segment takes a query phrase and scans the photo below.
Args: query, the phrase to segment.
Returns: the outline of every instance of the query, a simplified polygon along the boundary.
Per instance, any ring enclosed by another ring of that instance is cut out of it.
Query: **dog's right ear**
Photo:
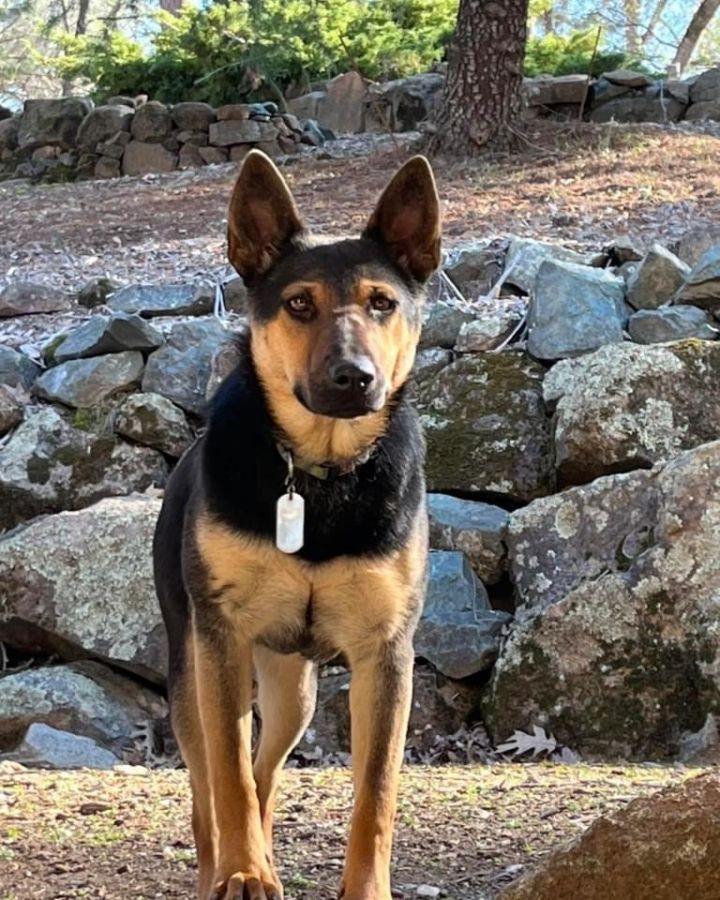
[[[246,282],[250,283],[254,277],[267,271],[286,245],[305,230],[293,198],[285,181],[272,161],[262,151],[252,150],[244,160],[231,197],[228,216],[228,255],[229,261]]]

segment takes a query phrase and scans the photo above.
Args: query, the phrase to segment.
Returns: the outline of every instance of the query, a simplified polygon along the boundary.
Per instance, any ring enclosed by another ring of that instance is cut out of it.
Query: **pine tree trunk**
[[[496,140],[505,141],[508,135],[508,124],[520,110],[524,54],[527,30],[528,0],[461,0],[455,34],[448,52],[449,62],[447,79],[435,122],[436,130],[429,143],[429,152],[463,156],[475,154],[485,145]]]
[[[674,61],[681,73],[685,70],[689,63],[700,39],[704,31],[720,7],[720,0],[703,0],[694,15],[679,45]]]

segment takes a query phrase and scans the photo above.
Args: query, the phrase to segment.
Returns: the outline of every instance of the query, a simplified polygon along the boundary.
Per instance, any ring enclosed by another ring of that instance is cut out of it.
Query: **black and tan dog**
[[[271,851],[273,806],[281,767],[313,716],[317,663],[342,653],[351,669],[352,758],[356,796],[341,894],[347,900],[390,900],[390,860],[397,782],[410,706],[413,658],[412,636],[422,606],[426,563],[423,442],[416,415],[403,397],[421,326],[424,283],[440,261],[439,203],[431,170],[423,158],[410,159],[387,186],[361,237],[318,246],[310,241],[285,182],[268,158],[254,150],[246,159],[233,192],[229,212],[229,259],[248,284],[251,326],[240,364],[216,393],[206,433],[183,458],[170,480],[155,537],[155,578],[170,641],[170,689],[173,725],[190,773],[201,900],[278,900],[283,896]],[[297,539],[302,500],[305,508],[304,536],[282,552],[276,544],[276,516],[289,513],[290,544]],[[256,753],[251,755],[253,672],[262,726]]]

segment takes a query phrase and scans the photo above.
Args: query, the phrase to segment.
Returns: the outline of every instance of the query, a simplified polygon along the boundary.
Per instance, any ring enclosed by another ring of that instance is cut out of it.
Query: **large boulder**
[[[523,86],[523,94],[529,107],[544,107],[571,104],[582,104],[588,89],[588,76],[580,74],[562,76],[529,78],[524,79]]]
[[[491,608],[486,590],[473,572],[465,555],[456,551],[430,551],[428,588],[422,615],[414,638],[415,654],[431,663],[439,672],[450,678],[461,679],[490,668],[497,655],[502,629],[512,619],[509,614]]]
[[[42,399],[63,404],[75,408],[86,408],[96,405],[118,393],[130,390],[139,385],[143,370],[144,362],[142,354],[137,351],[128,351],[80,359],[71,359],[46,371],[38,378],[33,387],[33,392]]]
[[[487,295],[499,278],[502,271],[501,259],[502,255],[496,242],[489,240],[481,241],[459,248],[451,254],[444,266],[444,271],[468,301],[473,300],[482,295]]]
[[[511,515],[508,540],[510,562],[519,600],[516,622],[496,664],[487,711],[495,738],[503,739],[516,730],[541,725],[575,751],[607,757],[668,758],[678,754],[684,732],[696,733],[720,704],[720,633],[717,627],[717,599],[720,588],[720,558],[716,551],[720,534],[720,441],[691,450],[650,471],[611,476],[536,502]]]
[[[84,98],[68,97],[60,99],[48,99],[26,100],[20,120],[17,140],[20,149],[29,150],[48,145],[58,146],[64,149],[76,147],[76,136],[81,123],[92,109],[92,103]]]
[[[162,486],[167,476],[167,466],[162,456],[154,450],[117,441],[114,437],[72,427],[55,408],[47,407],[27,416],[0,450],[0,530],[10,528],[37,515],[86,506],[104,497],[144,490],[153,485]]]
[[[685,283],[680,289],[675,302],[695,305],[707,309],[720,312],[720,244],[716,244],[704,253],[687,276]]]
[[[122,159],[122,173],[129,176],[139,176],[152,173],[161,173],[171,171],[177,167],[178,157],[174,152],[168,150],[160,143],[143,142],[136,140],[132,140],[126,145]]]
[[[500,893],[499,900],[565,900],[570,897],[585,900],[649,900],[678,900],[681,896],[709,900],[720,896],[720,875],[717,864],[720,853],[720,776],[716,773],[708,773],[650,796],[637,799],[619,811],[604,814],[567,847],[563,847],[544,857],[537,868]]]
[[[210,376],[212,359],[218,347],[229,335],[215,318],[177,324],[172,330],[165,345],[149,356],[142,382],[142,391],[158,393],[167,398],[187,412],[198,415],[204,411],[206,403],[206,390]]]
[[[34,723],[28,729],[21,743],[11,752],[3,754],[4,758],[20,763],[25,766],[34,766],[47,769],[110,769],[120,764],[121,760],[110,751],[101,747],[92,739],[57,729],[42,723]]]
[[[211,144],[220,147],[227,147],[232,145],[248,143],[255,143],[276,140],[278,133],[277,129],[272,123],[247,119],[249,120],[225,120],[214,123],[209,126],[209,140]]]
[[[62,363],[74,359],[80,359],[126,351],[150,352],[162,345],[164,339],[161,333],[138,315],[119,312],[108,317],[102,316],[95,316],[81,326],[67,334],[53,352],[52,357],[55,362]]]
[[[416,387],[416,404],[425,430],[427,442],[427,471],[430,489],[439,492],[482,491],[508,495],[525,500],[549,493],[553,486],[550,426],[542,400],[543,367],[515,351],[464,357],[441,370],[435,377],[422,382]]]
[[[720,223],[705,222],[704,224],[696,225],[685,231],[677,242],[674,249],[677,256],[691,267],[694,267],[705,253],[715,246],[720,246]]]
[[[364,130],[364,106],[366,91],[366,82],[358,72],[352,71],[338,76],[327,83],[326,94],[322,107],[320,118],[322,125],[338,134],[351,133],[356,133]]]
[[[592,122],[605,123],[612,121],[628,123],[658,122],[656,123],[676,122],[683,118],[687,105],[670,96],[661,96],[656,92],[651,90],[642,94],[638,94],[616,97],[592,110],[589,117]]]
[[[20,125],[20,116],[14,117],[0,121],[0,155],[4,150],[12,151],[17,148]]]
[[[82,656],[100,658],[159,683],[164,676],[167,658],[166,637],[154,591],[152,576],[152,537],[162,501],[153,497],[106,498],[88,509],[45,517],[17,530],[0,541],[0,639],[29,652],[39,649],[73,659]]]
[[[720,100],[720,67],[716,67],[701,74],[692,84],[690,88],[690,98],[692,103],[696,103]]]
[[[145,284],[131,285],[112,293],[106,303],[111,310],[140,315],[147,318],[171,315],[204,315],[212,311],[215,297],[214,289],[207,284],[188,283],[175,285],[161,284]]]
[[[171,112],[172,120],[178,129],[193,132],[207,132],[209,127],[216,119],[216,112],[208,103],[187,101],[179,103],[173,106]]]
[[[135,113],[135,109],[125,106],[106,105],[97,107],[90,112],[81,123],[77,135],[77,144],[80,148],[93,151],[97,145],[108,140],[119,132],[129,132],[131,122]]]
[[[687,110],[685,118],[690,121],[720,120],[720,98],[710,101],[704,101],[692,104]]]
[[[28,390],[39,375],[43,369],[27,356],[9,347],[0,346],[0,383],[15,388],[21,388]]]
[[[154,448],[169,456],[179,458],[193,440],[193,434],[183,411],[169,400],[161,395],[153,393],[137,393],[129,396],[118,408],[115,415],[114,426],[118,434],[140,444]]]
[[[172,123],[169,109],[159,101],[149,101],[141,106],[135,113],[130,128],[134,141],[145,143],[156,143],[161,142],[170,134]]]
[[[472,313],[455,305],[440,301],[428,303],[425,307],[422,330],[419,345],[420,349],[433,348],[453,349],[463,325],[473,321],[474,317]]]
[[[505,262],[505,266],[503,274],[508,285],[512,285],[526,293],[531,293],[534,288],[541,266],[547,261],[564,262],[573,263],[577,265],[590,265],[593,259],[590,255],[579,253],[556,244],[527,238],[514,237],[510,242]]]
[[[629,334],[633,341],[644,344],[672,342],[689,338],[698,338],[706,340],[717,339],[720,329],[712,327],[706,311],[693,306],[666,306],[658,309],[641,310],[631,316],[628,326]]]
[[[546,401],[557,404],[555,419],[555,459],[560,484],[580,484],[602,475],[651,465],[668,459],[682,451],[713,439],[720,433],[720,396],[710,387],[720,380],[720,343],[689,340],[660,346],[643,346],[635,344],[609,345],[584,358],[559,362],[546,377],[544,388]]]
[[[40,284],[22,281],[8,283],[5,287],[0,289],[0,318],[12,317],[25,315],[50,313],[68,309],[70,305],[70,297],[56,289]]]
[[[645,309],[655,309],[671,300],[690,272],[690,267],[660,244],[654,243],[628,280],[628,301],[636,310]]]
[[[577,356],[609,343],[621,343],[624,339],[624,330],[628,317],[624,301],[625,287],[624,281],[602,270],[560,261],[547,260],[540,266],[531,300],[528,317],[528,352],[537,359],[552,361]]]
[[[487,503],[462,499],[446,495],[430,493],[427,497],[430,529],[430,545],[433,549],[462,551],[468,559],[475,573],[486,584],[493,584],[499,581],[506,571],[506,548],[504,543],[508,524],[509,514],[499,507]]]

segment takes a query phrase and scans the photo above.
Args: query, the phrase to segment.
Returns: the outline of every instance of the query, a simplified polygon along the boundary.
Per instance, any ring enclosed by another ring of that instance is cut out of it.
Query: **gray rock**
[[[703,72],[691,85],[690,90],[690,98],[693,104],[703,102],[716,100],[720,99],[720,66]]]
[[[20,117],[16,116],[12,118],[0,121],[0,153],[5,150],[12,151],[17,148],[19,130],[20,126]]]
[[[720,403],[708,388],[720,375],[720,343],[705,341],[686,341],[667,345],[643,346],[638,344],[610,345],[582,359],[558,363],[547,376],[545,397],[557,401],[555,420],[555,458],[560,484],[580,484],[609,473],[650,466],[669,459],[686,449],[714,439],[720,431]]]
[[[417,383],[431,377],[436,374],[452,362],[452,353],[448,350],[440,348],[429,348],[427,349],[422,349],[417,353],[413,370],[413,378]]]
[[[70,297],[57,290],[43,285],[30,282],[13,282],[0,289],[0,318],[42,313],[48,313],[64,310],[70,308]]]
[[[161,455],[150,449],[118,442],[111,436],[73,428],[53,407],[47,407],[26,416],[0,451],[0,529],[10,528],[35,516],[65,509],[78,509],[104,497],[144,490],[153,485],[162,486],[167,478],[167,466]]]
[[[704,253],[687,277],[685,283],[678,292],[675,302],[690,304],[712,310],[720,310],[720,244],[712,247]]]
[[[77,133],[77,144],[80,148],[94,150],[96,146],[114,136],[117,132],[129,130],[131,122],[135,113],[134,109],[127,106],[113,105],[97,106],[84,118]]]
[[[556,360],[580,355],[605,344],[623,341],[627,315],[624,302],[625,286],[623,281],[601,270],[548,259],[541,265],[531,300],[528,317],[528,350],[532,356],[544,360]]]
[[[586,94],[588,81],[587,76],[578,74],[553,77],[544,76],[524,79],[523,93],[530,107],[546,107],[561,104],[581,104]]]
[[[420,125],[430,117],[439,104],[445,77],[439,73],[424,73],[399,79],[377,86],[370,86],[366,98],[365,124],[366,130],[385,131],[416,131]],[[324,106],[321,104],[317,117],[324,126]],[[296,114],[302,114],[293,109]]]
[[[166,704],[156,693],[96,662],[84,661],[65,665],[54,665],[6,674],[0,681],[0,751],[11,749],[20,739],[30,725],[40,722],[57,729],[88,737],[118,755],[131,748],[131,737],[139,728],[165,716],[167,712]]]
[[[450,551],[430,551],[428,589],[423,612],[414,640],[416,655],[426,660],[447,677],[461,679],[489,668],[497,655],[502,627],[512,619],[507,613],[492,610],[485,590],[462,553]]]
[[[720,97],[719,99],[699,102],[692,104],[687,110],[685,117],[686,120],[691,121],[720,120]]]
[[[169,456],[179,458],[193,440],[193,435],[183,411],[162,395],[151,393],[139,393],[131,395],[118,407],[114,422],[117,433],[140,444],[151,447]]]
[[[0,383],[13,387],[18,387],[29,390],[35,380],[41,372],[41,368],[27,356],[9,347],[0,346]]]
[[[139,176],[152,173],[160,173],[172,171],[176,168],[178,160],[177,154],[167,149],[160,143],[143,142],[136,140],[132,140],[125,149],[122,160],[122,173],[129,176]]]
[[[529,293],[534,289],[536,280],[541,267],[545,261],[567,262],[579,265],[590,265],[593,259],[591,255],[577,253],[558,245],[525,238],[513,238],[510,243],[505,263],[504,274],[511,270],[506,280],[506,284],[515,286],[525,293]]]
[[[498,250],[497,243],[489,240],[475,242],[469,246],[462,247],[452,253],[444,267],[444,271],[467,299],[472,300],[481,295],[486,295],[497,281],[502,271],[501,255]]]
[[[522,319],[512,310],[501,310],[491,315],[483,316],[472,321],[463,323],[456,342],[455,348],[457,352],[486,352],[497,347],[512,334]]]
[[[288,100],[288,107],[289,111],[301,120],[308,119],[318,119],[321,108],[326,95],[325,91],[319,90],[303,95],[299,97]]]
[[[655,310],[641,310],[630,317],[628,328],[632,341],[643,344],[671,342],[688,338],[698,338],[712,341],[718,337],[719,330],[712,327],[705,311],[693,306],[666,306]]]
[[[428,445],[427,470],[430,489],[437,492],[488,491],[528,499],[551,492],[553,484],[550,429],[542,398],[543,367],[516,351],[464,357],[443,369],[437,376],[419,384],[416,389],[416,404],[424,426]]]
[[[326,95],[322,103],[319,118],[323,126],[332,130],[338,134],[358,133],[364,131],[364,110],[366,95],[366,81],[357,71],[351,71],[340,75],[328,81],[326,88]]]
[[[157,285],[145,284],[128,286],[112,294],[107,303],[110,309],[117,312],[135,313],[147,318],[156,316],[177,315],[205,315],[212,312],[214,301],[214,291],[211,286],[200,283],[190,283],[186,284],[169,285],[161,284]]]
[[[680,752],[683,732],[698,731],[720,702],[720,642],[717,627],[717,588],[720,583],[720,559],[716,551],[720,532],[720,441],[689,450],[653,471],[612,476],[534,503],[511,517],[509,542],[511,563],[522,603],[512,632],[502,649],[494,674],[487,712],[495,738],[502,739],[517,729],[540,725],[577,752],[615,758],[664,759]]]
[[[29,766],[53,769],[110,769],[120,764],[120,760],[108,750],[100,747],[91,739],[55,729],[43,724],[32,724],[28,730],[23,740],[11,754],[6,754],[6,758],[15,760]]]
[[[72,359],[44,372],[33,385],[33,392],[42,399],[53,402],[59,402],[74,408],[86,408],[100,403],[118,393],[130,390],[139,384],[143,372],[144,362],[142,354],[135,351],[129,351],[82,359]]]
[[[99,277],[88,281],[78,293],[77,301],[80,306],[91,309],[105,304],[109,296],[115,292],[120,290],[120,285],[113,281],[105,277]]]
[[[676,122],[683,118],[687,106],[671,96],[661,97],[650,93],[640,95],[624,96],[614,98],[592,110],[589,117],[592,122],[605,123],[612,121],[641,123],[646,122]]]
[[[242,278],[238,277],[230,280],[222,285],[223,297],[226,308],[230,311],[241,313],[247,312],[248,291]]]
[[[119,159],[102,156],[95,162],[94,175],[98,178],[116,178],[121,176],[121,168]]]
[[[161,394],[188,412],[198,415],[204,410],[206,391],[210,375],[212,358],[219,345],[228,338],[228,334],[215,318],[204,321],[181,323],[174,327],[165,345],[149,356],[142,382],[142,391]]]
[[[165,105],[157,101],[149,101],[136,110],[130,129],[134,140],[138,142],[151,143],[162,142],[170,133],[172,124],[170,112]]]
[[[182,169],[199,167],[205,164],[199,150],[198,146],[190,143],[186,143],[180,148],[178,159],[178,166]]]
[[[463,324],[473,320],[473,315],[455,306],[440,302],[428,303],[425,309],[423,326],[419,344],[420,349],[435,347],[452,349],[456,342]]]
[[[676,255],[691,267],[695,266],[703,255],[714,246],[720,246],[720,224],[707,223],[702,225],[695,226],[687,230],[679,240],[675,249]]]
[[[486,584],[493,584],[499,581],[506,570],[506,553],[505,540],[509,517],[505,510],[487,503],[461,499],[441,494],[429,494],[427,498],[430,528],[430,545],[433,549],[460,551],[465,554],[477,576]]]
[[[628,302],[636,309],[654,309],[671,300],[690,272],[690,267],[660,244],[654,243],[628,281]]]
[[[0,383],[0,437],[3,436],[21,422],[23,417],[23,405],[18,398],[13,390],[4,384]]]
[[[615,239],[605,247],[605,251],[617,265],[641,261],[644,254],[638,243],[626,235],[621,235]]]
[[[237,144],[271,141],[277,139],[278,131],[273,124],[253,120],[225,120],[214,123],[209,126],[209,138],[210,144],[220,147],[226,147]]]
[[[87,322],[68,334],[54,352],[55,362],[62,363],[72,359],[79,359],[126,351],[150,351],[162,345],[163,335],[138,315],[119,312],[109,317],[95,316]]]
[[[208,128],[216,119],[215,109],[208,104],[200,102],[182,102],[173,106],[171,112],[172,119],[179,130],[207,132]]]
[[[160,499],[140,497],[108,498],[86,509],[44,517],[11,533],[0,542],[0,638],[21,649],[40,648],[72,659],[82,655],[100,658],[158,683],[164,678],[167,657],[166,638],[152,580],[152,538],[161,503]]]
[[[21,149],[30,150],[40,146],[53,145],[67,149],[75,147],[77,133],[81,123],[92,108],[91,102],[85,98],[67,97],[60,99],[42,99],[25,101],[24,108],[19,120],[18,145]]]
[[[226,104],[219,107],[216,111],[217,121],[227,121],[232,120],[241,121],[249,119],[250,115],[250,106],[247,104],[234,103],[236,104]]]
[[[652,84],[651,80],[643,73],[625,69],[619,69],[604,73],[602,77],[611,83],[616,84],[630,88],[641,88],[646,87]]]
[[[209,165],[222,164],[228,161],[228,151],[226,148],[211,146],[202,146],[197,149],[205,165]]]

